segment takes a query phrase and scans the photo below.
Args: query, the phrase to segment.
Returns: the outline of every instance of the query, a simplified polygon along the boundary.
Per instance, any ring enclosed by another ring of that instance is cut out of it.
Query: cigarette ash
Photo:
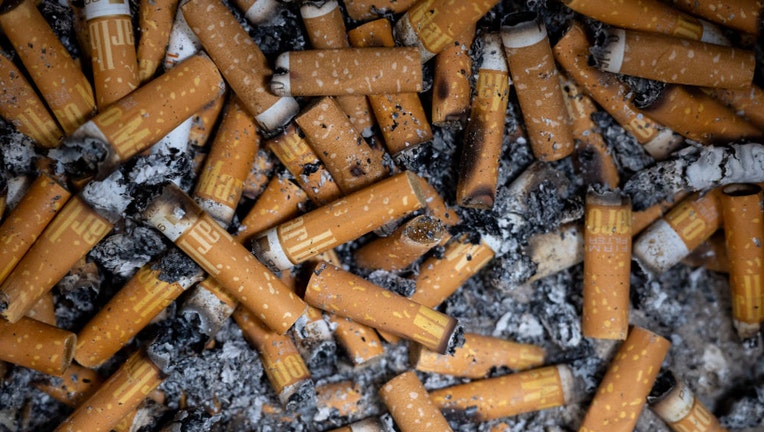
[[[70,413],[71,409],[53,399],[47,394],[37,389],[34,384],[38,382],[46,381],[49,377],[39,372],[22,367],[15,367],[8,364],[9,369],[4,378],[0,380],[0,431],[49,430],[55,429],[63,418]]]
[[[126,279],[130,277],[141,267],[149,262],[167,249],[165,238],[155,230],[132,223],[125,223],[125,229],[106,238],[90,251],[89,256],[102,268],[119,278]]]
[[[69,271],[55,287],[53,291],[57,323],[59,327],[72,331],[77,331],[105,304],[101,299],[99,302],[99,296],[107,296],[112,294],[111,285],[104,282],[104,278],[94,263],[83,260]],[[107,287],[107,292],[102,293],[102,287]]]
[[[34,142],[29,138],[22,134],[14,130],[10,123],[3,122],[0,118],[0,170],[4,171],[8,176],[28,175],[34,173],[35,163],[39,156],[34,146]]]
[[[173,283],[185,279],[191,279],[200,276],[203,272],[199,266],[194,261],[175,246],[170,246],[166,254],[150,267],[153,270],[159,270],[158,279],[169,283]]]

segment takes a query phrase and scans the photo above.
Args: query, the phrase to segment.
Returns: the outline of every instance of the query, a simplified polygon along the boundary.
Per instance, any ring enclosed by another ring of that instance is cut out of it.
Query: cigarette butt
[[[0,227],[0,275],[0,283],[3,282],[26,253],[46,227],[71,197],[71,193],[47,174],[41,174],[32,184],[24,196]]]
[[[472,59],[469,54],[475,35],[475,26],[471,26],[451,44],[442,50],[436,57],[434,75],[432,99],[432,123],[437,126],[460,129],[465,125],[469,116],[471,91],[470,80],[472,68]]]
[[[336,344],[332,330],[322,311],[309,305],[305,314],[306,320],[298,321],[291,332],[298,351],[308,366],[312,371],[324,369],[328,366],[327,359],[334,358],[336,351]],[[283,282],[286,276],[291,278],[290,283],[284,282],[294,291],[297,287],[297,277],[290,271],[281,272],[281,278]]]
[[[201,147],[205,146],[209,138],[212,133],[225,104],[227,92],[224,92],[211,102],[207,104],[199,111],[192,116],[192,125],[189,134],[188,141],[192,146]]]
[[[467,3],[456,0],[421,0],[411,7],[396,23],[395,30],[396,38],[402,45],[418,47],[421,54],[421,63],[425,62],[440,52],[458,37],[497,4],[500,0],[479,0]]]
[[[699,246],[688,255],[682,262],[683,263],[692,267],[703,267],[710,270],[722,273],[730,273],[730,265],[726,247],[726,241],[723,231],[719,230],[713,234],[710,238]]]
[[[518,371],[529,369],[540,366],[544,363],[545,349],[529,344],[522,344],[498,338],[472,333],[464,333],[465,341],[464,345],[456,349],[454,355],[440,355],[419,345],[410,346],[410,363],[416,370],[476,379],[485,378],[494,368],[505,367]]]
[[[214,336],[233,313],[238,304],[238,302],[235,297],[223,288],[221,284],[211,277],[207,277],[189,290],[189,292],[185,299],[181,310],[184,316],[193,316],[199,323],[198,327],[203,334],[210,336]]]
[[[703,432],[724,432],[728,431],[721,426],[718,420],[703,404],[694,394],[685,381],[679,381],[670,371],[665,374],[659,375],[653,390],[647,398],[650,407],[673,431],[680,432],[686,431]]]
[[[433,136],[418,94],[414,93],[399,93],[397,94],[369,95],[368,99],[384,139],[386,147],[390,153],[394,155],[406,149],[415,147],[432,140]],[[380,19],[362,25],[352,30],[348,34],[351,45],[358,48],[373,47],[395,47],[392,31],[392,27],[387,19]]]
[[[80,2],[75,0],[68,0],[67,3],[72,12],[73,17],[73,21],[72,25],[76,43],[81,52],[80,64],[91,64],[91,57],[87,22],[85,17],[84,6],[84,2]],[[39,3],[36,0],[35,3]]]
[[[632,327],[627,338],[618,350],[598,388],[579,430],[583,432],[608,431],[632,431],[645,404],[670,345],[669,341],[660,336],[640,327]]]
[[[737,89],[707,88],[703,90],[716,99],[735,110],[735,112],[741,115],[760,130],[764,130],[764,91],[759,87],[754,84],[747,88]]]
[[[158,67],[165,57],[173,25],[177,11],[179,0],[141,0],[139,7],[139,20],[140,36],[136,54],[138,65],[138,77],[141,84],[150,81],[154,76]]]
[[[252,242],[252,251],[261,261],[274,271],[290,268],[320,253],[357,238],[383,225],[423,207],[424,203],[417,177],[411,172],[406,171],[381,181],[292,220],[281,224],[264,232]]]
[[[730,1],[724,2],[716,2],[709,0],[672,0],[672,4],[683,11],[721,25],[755,35],[760,34],[760,15],[762,7],[761,3],[755,0]]]
[[[598,192],[590,189],[586,194],[584,240],[585,244],[583,294],[584,302],[582,318],[582,329],[585,337],[623,340],[627,337],[629,318],[629,295],[631,268],[631,240],[632,236],[630,199],[617,192],[609,191]]]
[[[398,14],[406,11],[414,5],[419,0],[345,0],[344,2],[347,13],[353,20],[364,21],[374,19],[386,14]]]
[[[14,323],[0,319],[0,360],[26,367],[51,375],[61,376],[71,363],[77,341],[76,334],[27,317],[23,317]]]
[[[330,432],[385,432],[386,430],[380,420],[376,418],[368,418],[351,424],[346,426],[331,430]]]
[[[256,199],[265,189],[269,181],[274,168],[274,161],[270,153],[261,149],[257,153],[252,164],[252,168],[247,177],[243,185],[242,196],[252,199]]]
[[[318,50],[294,51],[283,53],[276,59],[275,67],[276,71],[271,80],[270,89],[273,94],[284,96],[330,96],[384,94],[422,91],[423,81],[422,69],[416,48],[394,47],[392,48],[349,48]]]
[[[251,310],[272,329],[282,334],[288,330],[297,319],[304,314],[306,305],[261,264],[219,224],[173,183],[163,189],[162,193],[149,204],[143,215],[148,222],[162,232],[222,285],[231,294],[246,307]]]
[[[24,0],[0,14],[0,26],[11,43],[33,81],[66,134],[70,134],[95,112],[95,103],[91,86],[87,79],[37,8],[33,0]]]
[[[50,290],[74,265],[82,257],[111,230],[112,224],[92,209],[80,197],[73,197],[58,213],[0,287],[0,315],[9,321],[16,322],[31,308],[42,295]]]
[[[51,292],[47,292],[41,297],[27,313],[25,316],[52,326],[57,326],[55,311],[55,306],[53,296]]]
[[[569,403],[572,397],[574,384],[572,372],[566,364],[534,369],[509,375],[475,381],[430,392],[430,399],[449,417],[482,422],[509,416],[561,406]]]
[[[55,432],[106,432],[112,429],[128,414],[137,408],[144,399],[156,388],[161,384],[164,379],[160,370],[148,357],[145,352],[141,350],[130,356],[122,366],[103,383],[94,394],[87,399],[57,428]]]
[[[276,15],[282,8],[281,3],[276,0],[235,0],[236,6],[243,12],[246,19],[253,24],[262,24],[268,21]]]
[[[198,37],[205,49],[217,66],[234,92],[241,100],[260,128],[267,132],[271,132],[285,125],[300,109],[294,98],[275,96],[267,91],[266,79],[272,73],[264,55],[225,4],[211,0],[191,0],[180,7],[188,25]]]
[[[31,138],[39,145],[49,148],[57,146],[63,136],[63,133],[53,117],[19,69],[0,52],[0,116],[15,127],[19,132]]]
[[[185,19],[182,11],[178,8],[171,30],[166,52],[163,62],[164,70],[170,70],[177,64],[200,52],[202,49],[201,41],[191,29]]]
[[[459,206],[487,210],[492,208],[496,197],[504,131],[509,93],[509,74],[500,36],[494,32],[481,36],[481,62],[478,67],[478,75],[475,92],[471,107],[470,116],[464,136],[456,195],[456,201]]]
[[[240,228],[235,237],[240,243],[247,244],[254,235],[272,227],[296,217],[300,214],[303,207],[308,201],[308,196],[297,184],[276,174],[270,181],[251,209],[241,221]]]
[[[762,201],[764,194],[760,186],[753,184],[733,184],[723,188],[720,197],[723,225],[730,268],[730,287],[732,294],[732,308],[733,322],[738,335],[743,339],[754,337],[759,333],[760,323],[764,315],[764,291],[761,281],[764,263],[764,251],[761,246],[761,241],[764,237],[764,215],[762,211]]]
[[[303,133],[295,125],[289,125],[282,134],[273,138],[266,143],[267,148],[270,149],[295,178],[295,180],[314,203],[321,205],[331,202],[340,197],[342,193],[332,176],[316,153],[309,145]]]
[[[364,396],[364,392],[359,384],[351,380],[337,382],[320,385],[316,387],[316,407],[321,411],[325,410],[330,411],[333,418],[348,418],[352,416],[357,417],[360,412],[369,411],[369,401]]]
[[[35,387],[44,392],[56,400],[70,407],[74,408],[78,406],[86,399],[92,395],[103,383],[103,379],[93,370],[72,363],[63,373],[60,380],[51,380],[36,383]]]
[[[573,138],[571,130],[571,121],[566,108],[553,55],[545,26],[536,13],[528,12],[510,14],[501,31],[504,46],[512,80],[515,86],[520,106],[533,152],[537,159],[545,161],[558,160],[567,156],[573,151]]]
[[[384,347],[378,335],[372,328],[355,322],[347,318],[334,315],[330,315],[330,320],[336,327],[334,333],[336,339],[354,365],[358,366],[369,363],[373,360],[382,356],[385,352]]]
[[[362,324],[417,342],[432,350],[442,354],[453,351],[460,337],[461,327],[455,319],[413,301],[405,297],[395,294],[328,263],[320,263],[312,273],[305,295],[306,301],[313,306],[351,319]]]
[[[528,245],[523,249],[526,254],[536,266],[535,273],[528,279],[527,283],[531,283],[583,262],[585,251],[584,226],[577,223],[570,223],[562,226],[557,230],[547,233],[533,235],[528,240]]]
[[[409,266],[433,247],[440,243],[444,233],[444,226],[439,220],[429,216],[418,216],[402,225],[389,236],[376,239],[356,250],[354,255],[357,266],[367,269],[381,269],[389,271],[401,270]]]
[[[662,217],[665,213],[688,195],[687,193],[682,192],[669,199],[664,200],[647,208],[647,209],[639,211],[632,211],[632,233],[633,237],[638,235],[647,227]]]
[[[425,205],[428,214],[438,219],[446,226],[454,226],[459,224],[461,220],[458,214],[451,208],[447,206],[444,199],[436,189],[422,177],[418,177],[420,187],[425,198]],[[445,233],[440,244],[444,244],[451,236]]]
[[[397,376],[383,385],[379,392],[380,397],[387,407],[401,432],[415,432],[424,430],[453,431],[443,415],[433,403],[424,386],[414,371],[407,371]]]

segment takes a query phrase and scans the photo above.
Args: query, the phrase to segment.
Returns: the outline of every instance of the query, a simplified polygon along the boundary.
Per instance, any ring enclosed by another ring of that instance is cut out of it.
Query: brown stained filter
[[[178,6],[180,0],[140,0],[139,21],[140,37],[137,48],[138,76],[140,82],[145,83],[151,80],[155,74],[158,67],[162,62],[166,54],[171,32]]]
[[[15,127],[19,132],[31,138],[40,146],[50,148],[57,146],[62,137],[63,133],[53,117],[19,69],[7,58],[0,53],[0,116]]]
[[[368,411],[364,406],[370,402],[364,400],[363,390],[359,384],[353,381],[340,381],[340,382],[324,384],[316,387],[316,407],[320,410],[331,410],[332,416],[336,415],[341,418],[345,418],[351,416],[360,411]]]
[[[312,273],[305,294],[305,300],[313,306],[351,319],[359,323],[417,342],[430,349],[442,354],[453,351],[462,328],[455,319],[371,283],[360,277],[327,263],[320,263]]]
[[[41,174],[32,184],[21,200],[0,226],[0,284],[4,281],[51,221],[71,197],[71,193],[52,178],[46,174]]]
[[[755,85],[741,89],[732,89],[710,88],[704,89],[709,95],[735,110],[737,114],[741,115],[760,130],[764,130],[764,90]]]
[[[74,408],[78,406],[86,399],[92,395],[102,384],[103,380],[95,371],[78,365],[74,362],[63,373],[60,380],[49,380],[42,382],[35,383],[35,387],[39,390],[47,394],[56,400],[70,407]]]
[[[356,265],[366,269],[380,269],[388,271],[396,271],[406,268],[435,246],[439,244],[444,234],[445,228],[439,220],[429,216],[418,216],[402,225],[389,236],[375,239],[356,250],[354,254]]]
[[[77,339],[74,333],[59,328],[27,317],[21,317],[15,324],[0,319],[0,360],[36,370],[50,375],[61,376],[71,363]]]
[[[648,397],[649,406],[655,414],[668,424],[673,431],[680,432],[690,431],[695,432],[724,432],[728,431],[721,426],[718,420],[693,393],[684,381],[675,382],[673,388],[656,400],[652,401]]]
[[[390,153],[394,155],[406,149],[412,148],[432,140],[433,135],[418,94],[414,93],[399,93],[397,94],[369,95],[368,99],[384,139],[386,147]],[[362,25],[352,30],[348,34],[351,45],[358,48],[375,47],[394,47],[395,43],[389,21],[385,19],[380,19]]]
[[[709,21],[723,25],[727,27],[749,33],[754,35],[758,35],[760,31],[760,15],[761,11],[764,6],[760,0],[727,0],[723,1],[709,0],[672,0],[672,4],[676,7],[695,16],[701,17]]]
[[[406,11],[414,5],[419,0],[344,0],[344,4],[348,15],[355,20],[362,21],[374,19],[386,14],[398,14]]]
[[[387,430],[379,419],[375,418],[368,418],[351,424],[346,426],[331,430],[330,432],[384,432]]]
[[[390,172],[389,168],[384,161],[384,152],[368,143],[357,131],[348,120],[345,114],[333,98],[326,97],[307,108],[294,120],[305,134],[307,141],[318,157],[324,164],[339,188],[345,194],[355,192],[388,176]]]
[[[562,226],[557,230],[546,233],[532,235],[528,240],[528,244],[524,249],[525,254],[536,264],[536,271],[525,283],[531,283],[583,262],[585,252],[584,229],[583,224],[573,222]]]
[[[422,70],[417,49],[406,47],[395,47],[391,48],[350,48],[283,52],[276,60],[275,67],[276,71],[271,80],[270,89],[273,94],[284,96],[331,96],[385,94],[423,91],[423,79]]]
[[[275,162],[272,157],[271,153],[260,149],[255,157],[252,168],[243,185],[242,196],[252,199],[256,199],[265,189],[273,171]]]
[[[446,419],[431,400],[424,386],[414,371],[407,371],[395,377],[383,385],[378,392],[380,396],[401,432],[440,431],[446,432],[452,430]]]
[[[197,182],[193,195],[198,204],[215,219],[227,226],[232,220],[242,194],[243,184],[251,169],[256,154],[260,146],[260,137],[257,132],[255,123],[249,113],[245,111],[239,100],[234,96],[230,101],[212,144]]]
[[[173,184],[164,187],[161,195],[152,201],[143,213],[144,218],[153,226],[161,231],[182,250],[214,278],[232,295],[274,331],[283,334],[305,313],[306,304],[285,286],[212,218],[201,209],[192,199]]]
[[[137,408],[149,394],[161,384],[164,379],[160,370],[148,357],[142,349],[129,357],[124,364],[101,385],[95,393],[86,400],[57,428],[55,432],[108,432],[113,428],[127,415]]]
[[[403,45],[416,47],[420,50],[422,64],[427,61],[452,43],[499,2],[499,0],[476,0],[469,2],[457,0],[420,0],[405,13],[396,23],[395,29],[396,39]]]
[[[529,369],[540,366],[544,363],[545,353],[544,349],[530,344],[522,344],[498,338],[471,333],[464,333],[465,341],[464,345],[456,349],[454,355],[440,355],[418,345],[412,345],[409,349],[411,366],[420,371],[477,379],[486,377],[495,368],[506,367],[516,371]]]
[[[283,133],[273,138],[266,143],[266,147],[271,150],[292,175],[303,190],[315,204],[322,205],[331,202],[343,195],[336,182],[314,150],[309,145],[303,133],[293,124],[288,126]]]
[[[73,197],[65,205],[48,225],[37,240],[0,287],[0,315],[8,321],[16,322],[32,307],[43,294],[47,292],[73,267],[75,263],[92,249],[112,228],[112,224],[93,210],[80,197]]]
[[[467,418],[479,422],[566,405],[573,395],[573,375],[568,365],[555,365],[483,380],[479,380],[430,392],[430,399],[449,417]]]
[[[764,249],[761,244],[764,234],[764,214],[762,210],[762,200],[764,196],[761,187],[754,184],[735,184],[724,187],[720,196],[723,223],[730,268],[730,287],[732,294],[732,308],[733,322],[738,335],[744,339],[756,336],[759,332],[761,322],[764,318],[764,290],[762,286],[762,275],[764,271]]]
[[[188,143],[199,148],[205,146],[216,125],[225,104],[227,91],[225,91],[211,102],[207,104],[199,111],[192,116],[192,125],[189,132]]]
[[[70,134],[94,114],[96,108],[92,89],[87,79],[37,8],[33,0],[19,1],[16,6],[0,14],[0,26],[24,65],[32,80],[66,134]]]
[[[33,319],[53,326],[57,326],[57,322],[55,312],[55,305],[52,293],[49,291],[43,295],[27,313],[25,316]]]
[[[200,40],[206,51],[214,61],[220,71],[234,92],[240,99],[262,130],[269,132],[284,126],[297,112],[299,108],[295,99],[275,96],[267,90],[267,78],[272,72],[265,57],[261,51],[225,4],[212,0],[192,0],[181,6],[182,13],[190,27]]]
[[[309,200],[307,195],[297,184],[276,174],[270,181],[251,209],[241,221],[240,229],[233,238],[243,244],[248,244],[252,236],[272,227],[296,217],[300,214],[302,209]]]
[[[90,47],[92,60],[92,67],[97,108],[101,110],[133,91],[139,86],[138,65],[129,4],[127,0],[112,0],[108,1],[87,2],[84,7],[89,30]]]
[[[274,271],[284,270],[343,243],[353,240],[405,215],[422,208],[424,204],[417,176],[409,171],[405,171],[361,190],[266,231],[252,242],[252,251],[261,261]]]
[[[362,365],[381,356],[385,353],[384,347],[378,335],[372,328],[355,322],[347,318],[334,315],[330,315],[330,320],[335,326],[334,336],[353,364],[357,366]]]
[[[670,342],[662,337],[640,327],[632,327],[627,338],[622,344],[609,366],[607,371],[599,386],[580,428],[579,432],[620,432],[633,431],[642,410],[646,402],[646,398],[652,388],[663,361],[670,347]]]
[[[494,33],[489,33],[481,37],[481,63],[477,71],[478,76],[469,119],[462,144],[462,148],[458,182],[456,192],[456,202],[459,206],[487,210],[492,208],[496,197],[504,131],[509,93],[509,75],[500,36]]]
[[[571,127],[571,121],[566,108],[550,44],[544,24],[538,18],[538,14],[531,12],[522,12],[509,15],[506,25],[502,26],[501,33],[511,76],[515,88],[533,153],[536,158],[543,161],[558,160],[567,156],[573,151],[574,145]]]
[[[475,26],[471,26],[452,43],[447,46],[436,56],[433,82],[432,103],[432,123],[437,126],[460,129],[466,124],[470,109],[472,59],[469,54],[475,35]]]

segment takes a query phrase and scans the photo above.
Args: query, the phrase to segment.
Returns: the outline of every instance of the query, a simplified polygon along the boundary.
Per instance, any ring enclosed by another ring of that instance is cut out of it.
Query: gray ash
[[[108,151],[106,144],[97,139],[89,137],[71,137],[67,138],[57,147],[48,151],[47,156],[56,162],[56,173],[65,175],[71,179],[84,179],[89,177],[98,173],[101,165],[107,159]]]
[[[194,324],[181,315],[159,322],[154,331],[156,335],[146,349],[149,359],[165,374],[169,374],[175,371],[179,364],[184,363],[187,359],[196,357],[203,349],[207,338]]]
[[[370,273],[366,278],[368,280],[373,283],[397,294],[407,297],[413,295],[416,288],[416,283],[414,280],[404,277],[402,277],[397,274],[383,270],[377,270]]]
[[[2,170],[10,176],[29,174],[35,172],[35,161],[40,157],[31,139],[14,130],[10,124],[5,122],[0,119],[0,161],[2,164]]]
[[[6,432],[17,431],[42,431],[55,429],[63,418],[70,413],[71,409],[61,404],[46,394],[36,389],[34,383],[44,379],[45,375],[35,371],[21,367],[14,367],[9,365],[10,369],[4,378],[0,380],[0,431]]]
[[[89,256],[103,268],[113,274],[122,278],[129,278],[141,267],[165,251],[167,247],[163,236],[155,230],[146,227],[131,225],[123,232],[117,233],[106,238],[92,249]]]
[[[622,176],[627,178],[639,171],[654,163],[654,159],[647,153],[631,134],[626,133],[624,129],[605,111],[599,111],[592,114],[592,119],[597,125],[611,153]]]
[[[174,246],[170,246],[166,254],[151,266],[152,270],[159,270],[158,279],[169,283],[173,283],[183,278],[189,278],[202,272],[201,268],[189,257]]]

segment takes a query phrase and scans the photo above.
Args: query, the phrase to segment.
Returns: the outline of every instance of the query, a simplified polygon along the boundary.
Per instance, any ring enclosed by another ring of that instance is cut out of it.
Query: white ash
[[[24,135],[13,130],[10,124],[3,122],[0,118],[0,159],[2,171],[5,171],[9,176],[13,176],[30,174],[34,172],[34,163],[40,156],[37,151],[32,140]]]
[[[543,279],[537,283],[537,296],[534,300],[532,309],[540,320],[546,331],[556,345],[564,350],[572,349],[578,347],[583,338],[581,327],[580,311],[582,307],[581,287],[571,279],[571,275],[567,272],[562,272],[557,275]]]
[[[129,278],[141,267],[148,263],[166,250],[165,238],[155,230],[144,226],[136,226],[131,224],[127,230],[111,235],[100,242],[90,251],[89,256],[104,269],[122,278]]]
[[[103,303],[98,300],[104,285],[103,280],[99,272],[77,272],[76,267],[66,275],[56,286],[53,291],[57,326],[72,331],[78,331],[99,310]]]
[[[592,120],[596,123],[605,142],[620,172],[624,173],[629,177],[635,173],[647,167],[655,162],[654,158],[648,154],[632,135],[628,133],[605,111],[597,111],[592,116]]]
[[[106,159],[109,152],[107,144],[95,138],[89,137],[84,137],[76,138],[73,136],[65,139],[58,147],[48,150],[47,156],[56,163],[55,172],[60,175],[63,174],[73,179],[86,178],[92,175],[99,174],[104,175],[108,173],[99,173],[100,166]]]
[[[760,379],[758,383],[749,387],[745,393],[741,394],[731,395],[727,414],[723,415],[720,419],[722,426],[730,429],[739,430],[761,431],[764,427],[764,380]]]
[[[9,370],[4,378],[0,380],[0,431],[6,432],[19,431],[33,431],[52,430],[56,428],[64,416],[68,415],[71,409],[61,404],[45,393],[36,389],[33,383],[46,381],[49,376],[33,370],[8,364]]]

